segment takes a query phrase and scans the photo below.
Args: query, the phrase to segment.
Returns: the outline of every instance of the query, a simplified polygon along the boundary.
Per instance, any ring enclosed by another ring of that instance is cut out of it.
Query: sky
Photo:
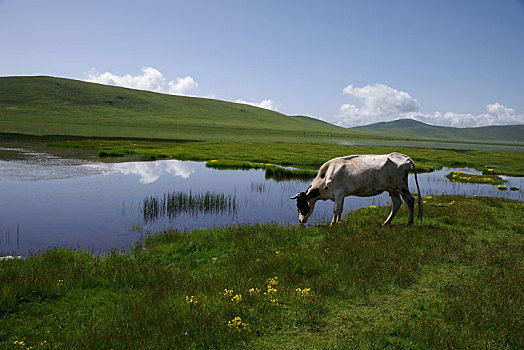
[[[305,115],[347,127],[405,118],[410,118],[436,125],[460,127],[513,124],[524,124],[524,0],[425,0],[311,1],[307,0],[215,1],[53,0],[0,0],[0,76],[46,75],[128,87],[170,94],[204,97],[255,105],[290,115]]]

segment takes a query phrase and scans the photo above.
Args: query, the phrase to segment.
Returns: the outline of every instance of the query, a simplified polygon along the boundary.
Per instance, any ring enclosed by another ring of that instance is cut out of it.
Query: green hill
[[[524,125],[486,126],[488,127],[460,128],[448,127],[429,125],[415,120],[407,119],[400,119],[389,122],[383,122],[372,124],[365,126],[351,128],[351,130],[358,131],[381,137],[426,139],[430,140],[447,141],[495,142],[514,143],[524,143]]]
[[[196,139],[239,138],[248,139],[253,137],[253,133],[260,137],[282,134],[318,136],[336,134],[343,136],[358,134],[313,118],[297,116],[290,117],[277,112],[248,105],[195,97],[176,96],[60,78],[38,76],[40,77],[0,77],[0,131],[6,133],[16,133],[36,135],[60,135],[116,137],[171,138]]]

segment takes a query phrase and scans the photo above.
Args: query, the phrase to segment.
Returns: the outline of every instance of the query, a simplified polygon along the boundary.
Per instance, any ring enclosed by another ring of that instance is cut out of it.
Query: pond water
[[[459,142],[441,142],[437,141],[407,140],[373,139],[355,139],[343,141],[333,140],[331,142],[341,145],[356,145],[379,146],[393,146],[404,147],[427,148],[441,149],[458,150],[490,150],[501,151],[520,152],[524,152],[524,146],[519,143],[512,144],[508,143],[504,144],[475,143]]]
[[[289,197],[306,189],[310,181],[277,181],[265,178],[264,170],[219,170],[207,168],[204,163],[173,160],[146,162],[107,163],[63,158],[16,148],[0,148],[0,255],[23,255],[52,247],[82,248],[97,253],[130,247],[150,233],[173,229],[182,231],[247,223],[261,223],[298,224],[295,202]],[[518,191],[498,191],[496,186],[452,183],[444,177],[451,169],[419,175],[419,184],[423,195],[454,194],[493,196],[523,200],[524,178],[508,178],[507,188],[518,187]],[[367,198],[349,197],[345,200],[344,212],[372,205],[380,206],[391,204],[388,195],[384,193],[379,196]],[[332,201],[318,203],[308,225],[329,224],[332,214]],[[410,190],[416,192],[413,176],[410,174]]]

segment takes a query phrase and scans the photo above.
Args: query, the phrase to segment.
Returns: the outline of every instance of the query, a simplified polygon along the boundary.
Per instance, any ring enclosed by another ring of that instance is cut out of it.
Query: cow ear
[[[296,195],[290,198],[291,199],[295,199],[299,197],[300,193],[297,193]]]

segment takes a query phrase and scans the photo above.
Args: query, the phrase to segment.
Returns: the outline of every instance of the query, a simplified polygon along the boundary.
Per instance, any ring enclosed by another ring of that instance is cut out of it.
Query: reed
[[[153,196],[146,197],[143,201],[143,216],[146,223],[154,221],[161,217],[173,218],[182,214],[187,214],[193,216],[198,216],[199,214],[220,213],[227,213],[232,214],[236,212],[237,208],[237,202],[234,196],[222,194],[217,194],[213,192],[207,191],[203,193],[183,192],[175,191],[170,193],[166,193],[161,197]]]

